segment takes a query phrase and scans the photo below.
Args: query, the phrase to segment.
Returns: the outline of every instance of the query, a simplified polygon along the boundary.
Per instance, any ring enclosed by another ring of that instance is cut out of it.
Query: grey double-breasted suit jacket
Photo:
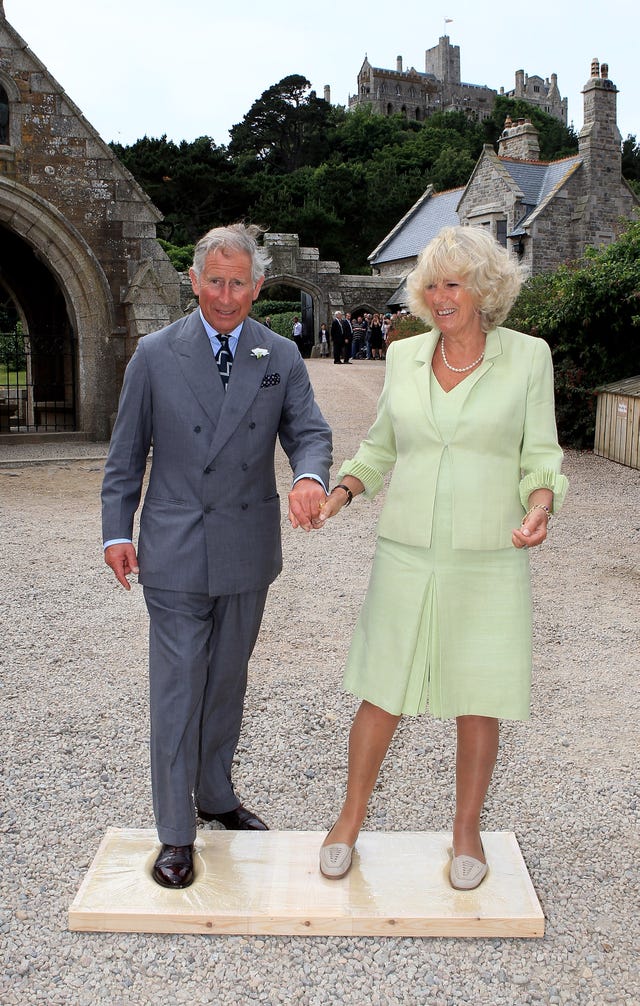
[[[331,456],[331,432],[315,402],[306,368],[296,345],[249,318],[245,321],[237,346],[229,387],[225,393],[211,346],[198,311],[141,339],[125,373],[119,408],[106,464],[102,495],[103,540],[133,537],[134,516],[139,505],[149,450],[152,446],[150,475],[141,514],[138,553],[141,583],[158,588],[218,595],[257,590],[270,584],[282,569],[281,512],[275,477],[275,451],[277,438],[288,456],[294,477],[312,473],[328,485]],[[254,348],[267,350],[268,355],[253,354]]]

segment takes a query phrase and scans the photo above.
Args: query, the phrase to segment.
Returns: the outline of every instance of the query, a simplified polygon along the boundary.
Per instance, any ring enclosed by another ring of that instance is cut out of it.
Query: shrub
[[[175,269],[179,272],[187,272],[192,264],[195,245],[192,244],[181,246],[174,245],[167,241],[158,238],[158,242],[166,253]]]
[[[640,221],[633,221],[616,242],[602,249],[590,249],[580,263],[559,268],[556,272],[537,276],[526,283],[505,325],[544,338],[550,345],[554,359],[558,432],[563,445],[580,449],[593,447],[597,390],[600,386],[640,373]]]
[[[396,340],[407,338],[425,332],[429,326],[421,319],[409,314],[400,314],[393,319],[391,327],[387,334],[387,346]]]

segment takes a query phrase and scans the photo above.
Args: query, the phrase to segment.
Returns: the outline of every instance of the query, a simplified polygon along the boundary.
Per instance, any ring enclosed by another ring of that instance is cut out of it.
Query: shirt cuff
[[[103,545],[103,550],[110,546],[116,544],[127,543],[131,544],[132,540],[128,538],[118,538],[112,539],[106,541]]]
[[[312,473],[306,473],[300,475],[294,479],[293,484],[294,485],[302,479],[307,478],[312,479],[321,485],[327,495],[328,495],[328,491],[327,487],[321,479],[316,475]]]

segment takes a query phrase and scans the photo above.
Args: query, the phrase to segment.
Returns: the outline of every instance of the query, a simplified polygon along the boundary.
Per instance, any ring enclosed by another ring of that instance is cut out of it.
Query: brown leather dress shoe
[[[193,845],[181,846],[175,846],[163,844],[152,870],[153,879],[160,885],[167,888],[180,889],[188,887],[194,880],[193,863]]]
[[[209,822],[214,820],[222,824],[225,829],[230,830],[253,830],[264,831],[269,830],[267,825],[255,814],[240,804],[238,807],[231,811],[218,814],[209,813],[198,807],[197,814],[203,821]]]

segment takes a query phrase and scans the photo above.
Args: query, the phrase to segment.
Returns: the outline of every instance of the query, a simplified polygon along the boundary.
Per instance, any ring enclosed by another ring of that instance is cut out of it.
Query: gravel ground
[[[0,446],[1,578],[3,603],[0,699],[2,778],[0,810],[0,1001],[8,1006],[38,1003],[80,1006],[146,1004],[430,1004],[434,1006],[638,1003],[638,793],[637,788],[640,547],[639,472],[577,451],[566,455],[571,492],[546,544],[532,555],[535,602],[535,670],[531,723],[505,725],[483,827],[515,831],[546,917],[544,939],[313,938],[70,933],[66,913],[107,827],[153,828],[147,757],[146,624],[141,587],[126,595],[100,560],[98,495],[106,445]],[[381,499],[369,505],[359,500],[321,533],[307,536],[284,525],[285,572],[272,588],[252,667],[235,777],[238,793],[275,828],[324,831],[331,823],[344,786],[347,730],[357,703],[340,690],[342,663],[366,583]],[[366,827],[371,830],[448,830],[452,818],[454,751],[453,725],[424,717],[402,722],[374,794]],[[373,417],[385,366],[366,360],[336,372],[328,360],[309,363],[319,402],[334,430],[336,463],[351,455]],[[282,458],[279,475],[283,497],[289,484]]]

